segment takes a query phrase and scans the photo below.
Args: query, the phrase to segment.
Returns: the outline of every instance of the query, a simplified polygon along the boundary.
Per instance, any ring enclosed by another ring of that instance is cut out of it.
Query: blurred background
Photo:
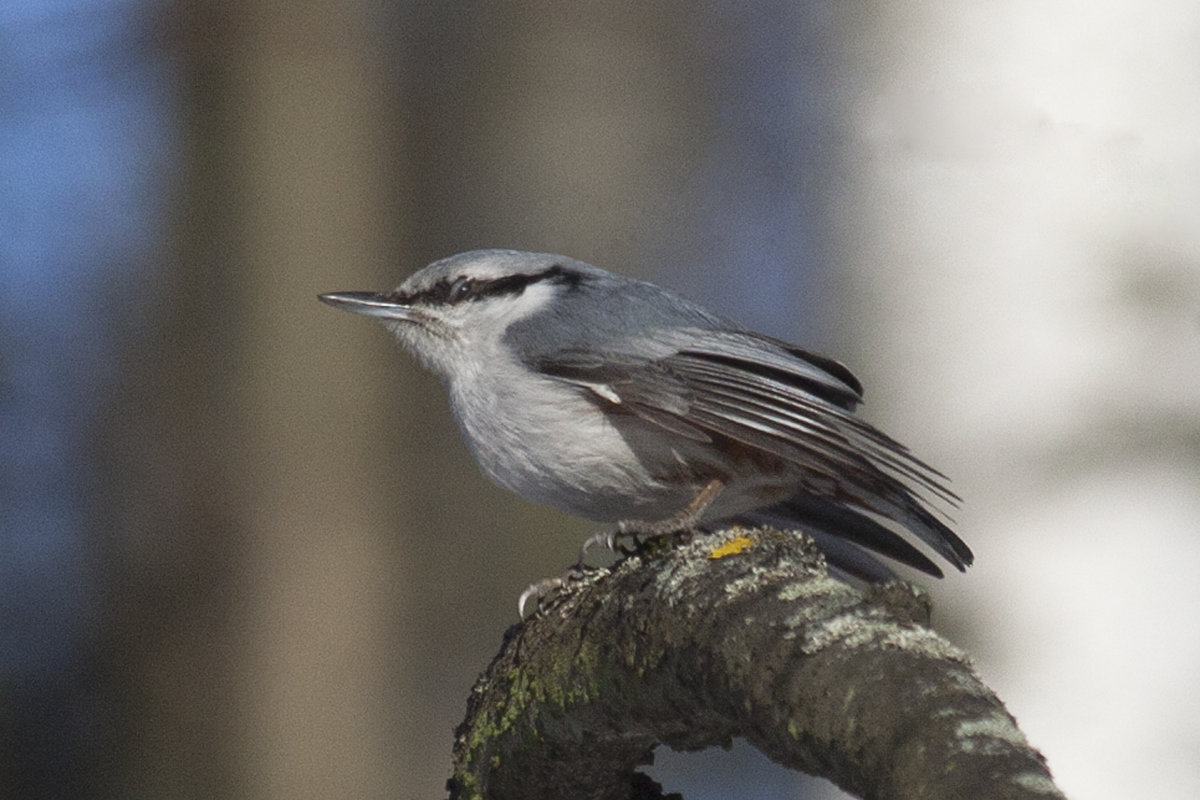
[[[956,519],[978,565],[932,587],[937,628],[970,651],[1072,798],[1200,797],[1200,236],[1200,6],[1180,0],[856,3],[519,3],[7,0],[0,9],[0,797],[440,797],[469,686],[497,649],[525,585],[562,570],[592,526],[522,501],[486,483],[462,446],[439,384],[402,355],[382,328],[317,304],[319,291],[389,288],[431,259],[486,245],[559,252],[672,287],[749,325],[844,360],[867,384],[866,415],[953,477],[965,502]],[[689,798],[841,797],[830,785],[784,772],[742,745],[694,756],[662,752],[653,774]]]

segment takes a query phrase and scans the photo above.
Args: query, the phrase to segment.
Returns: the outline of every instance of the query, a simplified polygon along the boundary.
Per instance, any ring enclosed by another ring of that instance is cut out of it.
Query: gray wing
[[[938,576],[936,565],[908,542],[866,514],[882,516],[903,525],[960,570],[973,561],[971,552],[958,536],[928,510],[923,496],[953,505],[959,500],[946,486],[944,476],[913,456],[905,447],[852,414],[861,397],[861,385],[844,366],[772,339],[750,333],[694,329],[672,332],[659,339],[641,337],[638,348],[654,351],[652,356],[565,350],[539,356],[530,365],[541,372],[588,389],[600,400],[615,403],[666,430],[704,442],[728,438],[795,463],[804,469],[806,479],[793,499],[746,515],[747,519],[807,522],[830,536],[846,540]],[[853,547],[839,559],[849,572],[872,579],[884,578],[887,570]],[[853,563],[864,557],[883,572]]]

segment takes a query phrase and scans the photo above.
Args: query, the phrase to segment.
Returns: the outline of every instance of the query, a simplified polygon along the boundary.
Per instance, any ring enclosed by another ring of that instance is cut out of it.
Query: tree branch
[[[899,582],[862,591],[828,576],[822,556],[807,536],[764,529],[699,534],[686,545],[634,556],[587,579],[550,612],[509,629],[501,650],[470,694],[467,718],[457,730],[450,798],[623,800],[663,796],[657,784],[635,770],[652,760],[652,748],[660,742],[682,751],[722,745],[741,735],[778,763],[826,779],[863,798],[1040,798],[1061,798],[1041,755],[1031,748],[998,698],[974,675],[966,655],[928,629],[929,603],[924,592]]]

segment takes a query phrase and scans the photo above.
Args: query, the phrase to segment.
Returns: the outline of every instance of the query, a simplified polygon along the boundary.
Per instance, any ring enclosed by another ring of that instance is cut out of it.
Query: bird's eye
[[[467,299],[471,294],[474,287],[474,283],[471,279],[464,277],[460,277],[453,282],[449,288],[447,296],[450,303],[456,303]]]

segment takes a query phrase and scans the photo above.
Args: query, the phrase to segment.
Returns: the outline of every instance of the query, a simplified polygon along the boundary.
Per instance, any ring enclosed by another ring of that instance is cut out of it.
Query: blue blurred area
[[[92,414],[114,380],[114,330],[136,326],[137,300],[146,293],[147,264],[161,240],[166,206],[159,200],[171,151],[171,97],[164,58],[145,41],[150,4],[128,0],[8,0],[0,6],[0,295],[0,645],[0,716],[5,742],[17,750],[10,764],[12,784],[45,791],[77,785],[80,749],[89,747],[89,730],[96,722],[83,677],[91,668],[88,651],[99,597],[88,512],[89,456]]]
[[[686,189],[697,212],[689,241],[704,248],[702,258],[712,269],[699,271],[694,263],[677,263],[681,242],[675,237],[666,240],[654,259],[674,266],[677,280],[702,280],[694,298],[756,330],[815,346],[823,331],[818,283],[826,247],[821,230],[826,212],[824,191],[839,99],[831,89],[833,46],[837,33],[833,11],[820,5],[772,1],[750,5],[722,2],[700,4],[710,26],[721,29],[720,44],[705,63],[704,81],[711,85],[712,143]]]

